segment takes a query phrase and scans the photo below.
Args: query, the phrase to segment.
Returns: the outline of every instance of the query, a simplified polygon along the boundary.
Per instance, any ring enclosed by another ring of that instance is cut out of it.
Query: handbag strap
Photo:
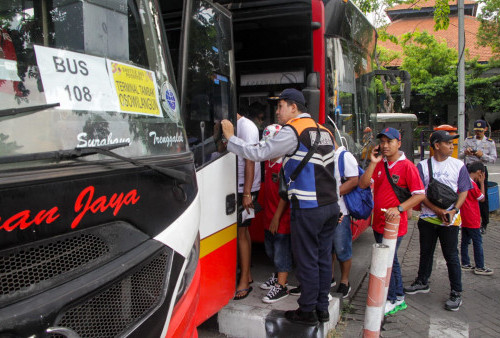
[[[428,164],[429,180],[429,184],[433,179],[433,173],[431,161],[431,158],[429,158],[428,160]]]
[[[318,124],[316,122],[317,129],[317,133],[316,138],[313,145],[311,147],[306,155],[295,169],[290,176],[289,182],[286,184],[289,186],[291,182],[295,181],[301,171],[302,170],[313,155],[313,154],[316,150],[319,144],[320,140],[320,134],[321,132]]]
[[[397,188],[394,186],[397,184],[395,184],[390,176],[388,168],[387,162],[384,162],[384,166],[387,178],[392,187],[394,191],[395,192]]]
[[[341,152],[338,159],[339,173],[341,179],[344,178],[345,165],[344,158],[346,150],[345,152],[345,150]]]

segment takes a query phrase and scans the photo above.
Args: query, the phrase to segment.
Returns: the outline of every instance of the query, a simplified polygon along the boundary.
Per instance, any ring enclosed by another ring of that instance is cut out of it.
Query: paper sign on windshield
[[[107,75],[106,64],[102,58],[74,52],[35,45],[35,50],[38,66],[41,76],[47,103],[60,103],[60,109],[79,110],[112,111],[118,111],[118,104],[116,96]]]
[[[157,92],[155,74],[151,71],[146,70],[136,67],[113,61],[108,61],[108,64],[117,94],[121,111],[128,112],[132,112],[150,115],[161,116]]]
[[[35,51],[44,89],[47,103],[60,103],[59,109],[105,111],[118,111],[126,113],[151,115],[161,117],[162,113],[160,109],[157,86],[154,72],[148,70],[99,57],[58,49],[35,45]]]

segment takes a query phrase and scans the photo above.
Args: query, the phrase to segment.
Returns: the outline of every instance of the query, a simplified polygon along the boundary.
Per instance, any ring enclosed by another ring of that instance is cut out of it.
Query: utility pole
[[[464,0],[458,0],[458,38],[459,44],[458,53],[459,57],[458,70],[458,122],[458,132],[460,136],[458,144],[460,150],[466,136],[465,133],[465,66],[464,57],[465,59],[464,50],[465,46],[464,25]]]

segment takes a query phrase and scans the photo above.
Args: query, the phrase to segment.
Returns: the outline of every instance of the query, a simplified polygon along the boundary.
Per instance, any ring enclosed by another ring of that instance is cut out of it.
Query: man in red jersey
[[[360,179],[359,186],[363,188],[368,188],[373,180],[374,199],[373,228],[376,243],[382,243],[384,228],[386,219],[390,221],[399,215],[400,221],[397,242],[387,300],[384,314],[392,314],[407,307],[405,303],[401,271],[397,255],[397,250],[403,237],[407,232],[408,221],[406,212],[423,201],[425,197],[425,191],[416,166],[406,158],[405,154],[399,150],[401,146],[401,137],[398,130],[389,127],[382,130],[377,136],[380,141],[379,145],[372,150],[370,158],[371,162],[365,172]],[[396,186],[410,190],[411,197],[405,201],[400,201],[388,179],[389,175]]]

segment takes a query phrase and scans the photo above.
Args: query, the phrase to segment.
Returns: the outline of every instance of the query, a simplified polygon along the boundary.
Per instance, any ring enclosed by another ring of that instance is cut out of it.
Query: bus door
[[[200,200],[200,263],[201,269],[200,300],[197,313],[197,324],[202,322],[220,310],[234,295],[236,271],[236,224],[237,220],[236,203],[236,156],[226,151],[226,141],[222,136],[220,120],[229,118],[236,126],[236,115],[234,86],[232,29],[231,14],[221,6],[205,0],[195,0],[185,6],[184,26],[178,74],[182,95],[182,106],[190,150],[194,155]]]

